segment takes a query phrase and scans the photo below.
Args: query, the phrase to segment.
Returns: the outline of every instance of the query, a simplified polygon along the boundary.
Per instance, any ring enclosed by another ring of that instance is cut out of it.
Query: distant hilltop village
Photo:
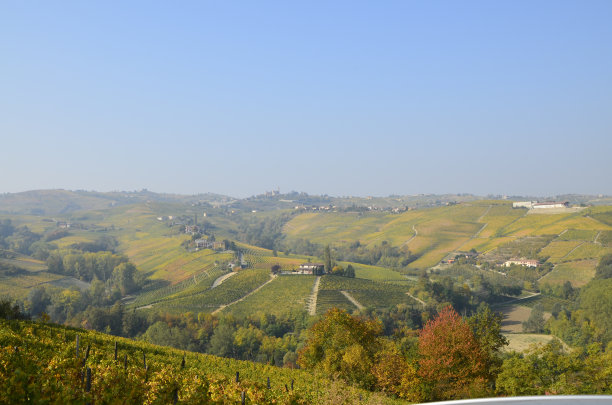
[[[556,202],[550,201],[546,202],[530,201],[520,201],[518,202],[513,202],[513,208],[517,208],[540,209],[550,209],[565,208],[569,208],[569,202],[565,201],[561,202]]]

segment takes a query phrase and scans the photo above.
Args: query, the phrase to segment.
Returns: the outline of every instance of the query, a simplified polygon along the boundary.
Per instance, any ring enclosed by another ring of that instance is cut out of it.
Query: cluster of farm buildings
[[[546,202],[530,201],[519,201],[517,202],[513,202],[513,208],[517,208],[540,209],[548,209],[565,208],[569,208],[569,202],[566,201],[562,202],[558,202],[550,201]]]
[[[299,266],[298,271],[281,271],[281,274],[288,275],[297,275],[302,274],[313,275],[317,275],[317,276],[325,274],[325,268],[323,264],[319,263],[304,263]]]

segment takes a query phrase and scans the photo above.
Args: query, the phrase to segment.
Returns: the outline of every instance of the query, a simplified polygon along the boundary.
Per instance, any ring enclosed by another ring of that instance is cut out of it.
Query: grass
[[[545,344],[551,341],[554,337],[550,335],[538,334],[523,334],[512,333],[503,335],[509,340],[509,345],[504,348],[504,351],[508,351],[525,352],[535,345]]]
[[[540,279],[540,284],[562,285],[567,281],[570,281],[573,287],[580,287],[588,283],[595,276],[595,268],[598,262],[597,260],[583,260],[577,261],[563,263],[556,265],[552,271]]]
[[[366,279],[374,281],[388,282],[397,281],[405,281],[406,277],[397,271],[387,268],[376,266],[372,266],[360,264],[356,264],[352,264],[355,269],[355,274],[357,278]],[[346,269],[347,263],[341,263]]]
[[[555,304],[559,303],[560,304],[567,308],[572,307],[572,302],[570,301],[555,297],[543,295],[539,295],[530,299],[521,301],[522,305],[527,307],[532,308],[536,305],[540,305],[542,307],[543,311],[550,312]]]

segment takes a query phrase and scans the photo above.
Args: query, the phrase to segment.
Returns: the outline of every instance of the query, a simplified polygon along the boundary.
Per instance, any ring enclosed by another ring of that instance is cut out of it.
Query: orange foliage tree
[[[434,400],[440,400],[484,396],[487,392],[487,363],[485,353],[474,336],[470,327],[457,313],[451,306],[447,306],[434,319],[429,321],[419,334],[418,350],[419,358],[419,375],[422,380],[424,394],[427,399]]]

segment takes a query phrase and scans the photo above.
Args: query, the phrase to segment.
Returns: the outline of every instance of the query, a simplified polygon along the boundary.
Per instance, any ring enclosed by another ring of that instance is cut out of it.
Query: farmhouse
[[[526,267],[534,267],[534,268],[539,266],[539,264],[537,260],[509,260],[504,263],[504,267],[509,267],[514,264],[514,265],[518,265]]]
[[[565,208],[569,207],[569,202],[565,201],[566,202],[542,202],[534,203],[532,208],[535,209],[548,209],[561,208]]]
[[[225,248],[225,244],[223,242],[211,241],[207,240],[209,239],[198,239],[194,241],[196,249],[206,249],[221,250]]]
[[[519,201],[517,202],[513,202],[513,208],[526,208],[531,209],[536,202],[534,201]]]
[[[323,275],[325,271],[324,269],[324,265],[319,263],[305,263],[300,265],[299,269],[299,273],[302,274],[306,274]]]

